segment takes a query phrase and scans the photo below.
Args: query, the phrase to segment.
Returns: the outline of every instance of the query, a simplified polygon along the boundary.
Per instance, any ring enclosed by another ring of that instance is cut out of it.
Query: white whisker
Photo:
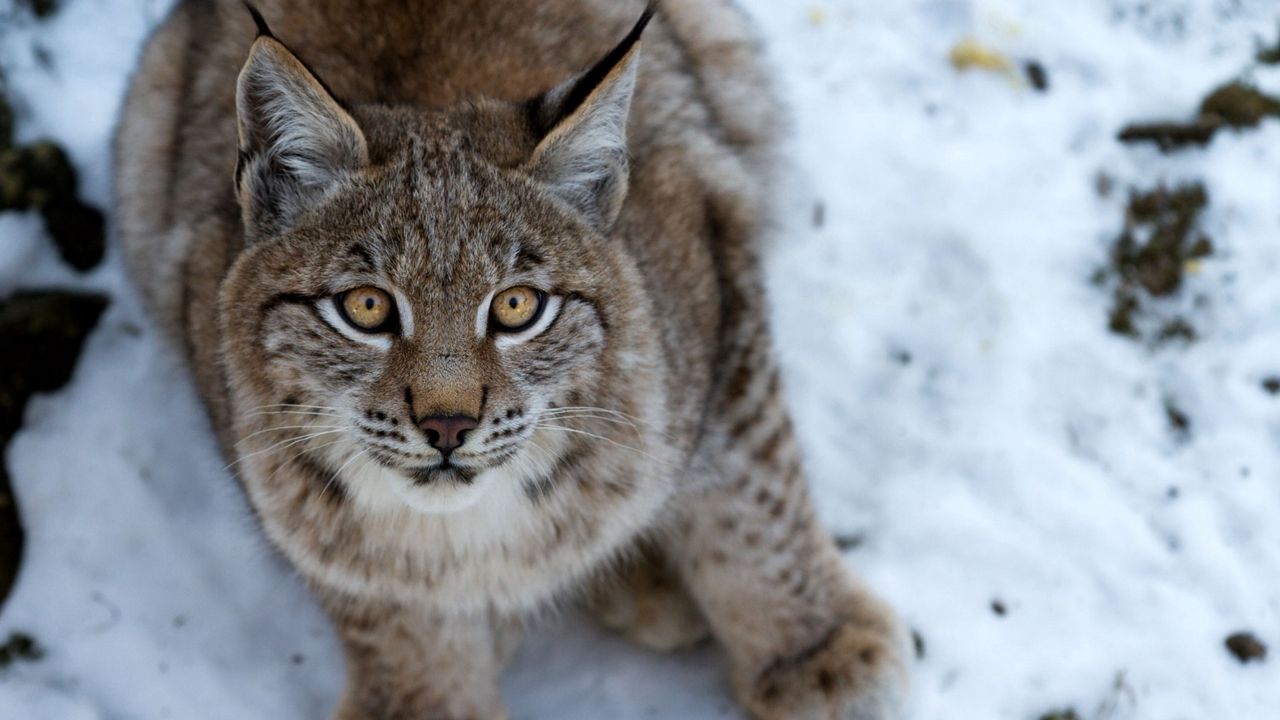
[[[244,414],[246,417],[265,416],[269,416],[278,415],[282,416],[293,415],[310,416],[331,417],[340,417],[343,415],[337,412],[304,410],[262,410]]]
[[[237,442],[237,447],[248,439],[264,433],[287,430],[298,429],[309,429],[313,430],[334,429],[347,429],[346,425],[293,425],[289,426],[275,426],[256,431],[245,436],[241,440]]]
[[[342,412],[341,408],[329,406],[289,403],[281,403],[277,404],[270,404],[262,405],[247,409],[246,412],[252,412],[261,410],[276,409],[284,408],[289,409],[317,410],[337,412]]]
[[[567,432],[581,435],[606,442],[617,447],[637,453],[655,462],[665,465],[672,465],[667,461],[656,457],[640,449],[619,442],[605,436],[574,428],[539,423],[535,425],[535,429],[542,429]]]
[[[338,433],[345,432],[345,428],[330,430],[304,435],[300,437],[293,438],[278,442],[268,447],[240,457],[225,467],[224,471],[247,460],[262,454],[281,448],[286,448],[321,436]]]
[[[305,447],[292,455],[286,460],[280,463],[272,473],[268,476],[267,481],[271,480],[282,470],[300,457],[310,452],[318,452],[326,448],[330,447],[343,441],[342,437],[313,447]]]
[[[339,467],[332,475],[325,484],[320,493],[319,497],[322,498],[331,485],[335,482],[345,468],[357,459],[367,454],[370,450],[366,449],[356,453]]]

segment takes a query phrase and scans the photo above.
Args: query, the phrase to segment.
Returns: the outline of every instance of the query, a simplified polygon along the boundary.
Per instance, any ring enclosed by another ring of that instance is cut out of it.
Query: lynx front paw
[[[590,608],[597,618],[605,627],[623,634],[630,640],[646,648],[660,652],[669,652],[699,643],[709,636],[707,624],[689,597],[679,587],[662,587],[631,595],[617,593],[592,597]]]
[[[421,703],[422,698],[410,698],[408,702],[389,702],[388,698],[360,698],[349,693],[342,701],[332,720],[422,720],[426,718],[446,720],[508,720],[508,714],[500,699],[496,695],[492,698],[478,702],[469,702],[456,698],[447,701],[439,700],[426,704]]]
[[[907,684],[902,644],[894,631],[844,622],[825,635],[816,643],[793,654],[777,657],[754,675],[740,678],[736,683],[741,702],[757,720],[893,720],[902,716]]]
[[[588,604],[590,610],[601,624],[624,635],[633,642],[655,651],[666,652],[693,645],[707,638],[710,633],[706,621],[688,593],[671,571],[661,561],[650,558],[627,569],[618,576],[601,583],[591,593]]]

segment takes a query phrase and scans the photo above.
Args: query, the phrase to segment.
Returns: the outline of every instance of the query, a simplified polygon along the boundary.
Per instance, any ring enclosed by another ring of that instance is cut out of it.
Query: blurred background
[[[851,564],[897,608],[914,635],[914,718],[1084,720],[1280,717],[1280,398],[1280,5],[1274,0],[742,0],[757,21],[790,119],[778,227],[766,253],[775,333],[820,512]],[[0,0],[0,555],[0,719],[324,718],[341,688],[341,656],[323,617],[287,567],[264,544],[215,445],[180,360],[161,342],[127,286],[112,235],[110,134],[137,52],[170,3],[150,0]],[[711,648],[657,657],[602,633],[569,609],[543,619],[508,673],[504,690],[514,718],[738,718]]]

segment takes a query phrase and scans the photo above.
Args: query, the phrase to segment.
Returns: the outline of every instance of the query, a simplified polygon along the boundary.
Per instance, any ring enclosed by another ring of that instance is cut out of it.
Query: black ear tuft
[[[244,0],[243,3],[253,19],[257,28],[258,37],[275,37],[265,20],[257,8],[248,0]]]
[[[564,202],[581,213],[588,223],[605,233],[609,231],[621,211],[628,187],[629,167],[626,130],[632,97],[638,75],[641,34],[655,13],[651,4],[624,38],[589,69],[528,102],[525,110],[532,129],[541,139],[523,168]]]
[[[579,77],[558,107],[561,118],[571,115],[602,82],[639,41],[645,29],[654,15],[655,9],[654,5],[650,4],[629,32],[613,49]]]
[[[544,136],[565,119],[574,113],[632,50],[639,42],[645,29],[655,14],[656,6],[651,2],[625,37],[614,47],[588,69],[545,93],[534,97],[526,103],[525,110],[531,126],[538,137]]]

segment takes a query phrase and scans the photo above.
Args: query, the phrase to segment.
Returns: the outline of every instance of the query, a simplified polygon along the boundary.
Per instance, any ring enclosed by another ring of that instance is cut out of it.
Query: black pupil
[[[508,305],[509,303],[510,308],[515,309],[518,307],[519,303],[518,299],[514,296],[509,299]]]
[[[371,310],[375,307],[376,303],[374,298],[371,297],[366,299],[365,304],[366,310]]]

